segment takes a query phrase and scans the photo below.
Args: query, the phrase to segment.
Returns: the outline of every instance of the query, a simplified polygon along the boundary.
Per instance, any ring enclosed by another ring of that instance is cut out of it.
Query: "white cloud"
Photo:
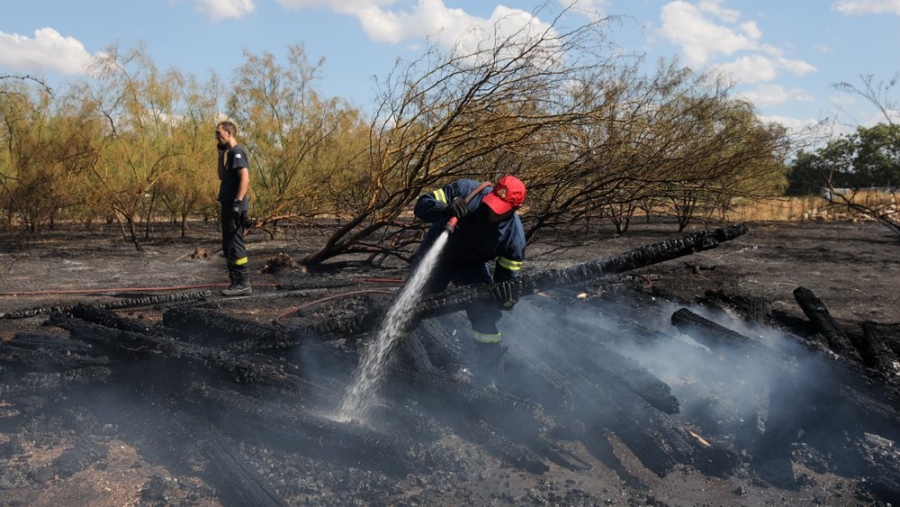
[[[421,0],[409,11],[393,11],[382,9],[375,5],[367,7],[362,11],[355,13],[367,35],[374,41],[395,43],[408,39],[414,39],[430,36],[436,36],[445,44],[451,43],[465,31],[473,27],[479,27],[483,24],[481,19],[469,15],[461,9],[452,9],[445,6],[442,0]]]
[[[746,22],[735,28],[719,25],[712,18],[728,20],[736,20],[736,12],[720,8],[718,0],[703,0],[697,6],[681,0],[670,2],[663,7],[661,12],[662,26],[659,32],[662,37],[681,46],[688,64],[703,65],[715,54],[730,55],[742,50],[753,50],[758,48],[758,40],[761,34],[754,22]]]
[[[813,100],[812,96],[804,90],[797,88],[791,89],[787,89],[779,85],[767,84],[769,85],[760,85],[751,90],[743,92],[739,94],[742,98],[748,100],[758,107],[764,107],[783,104],[791,102],[808,102]]]
[[[604,18],[611,0],[558,0],[558,3],[565,9],[570,9],[574,12],[580,13],[586,16],[593,22],[599,21]]]
[[[700,0],[697,5],[697,8],[702,11],[710,14],[717,18],[730,23],[736,22],[740,15],[739,11],[731,9],[726,9],[721,6],[723,0]]]
[[[782,72],[788,72],[798,76],[817,71],[816,67],[802,60],[786,58],[778,47],[762,42],[763,34],[754,20],[742,21],[739,11],[722,8],[723,0],[697,0],[695,4],[684,0],[673,0],[662,7],[660,14],[662,25],[657,33],[665,39],[679,46],[688,66],[701,67],[710,66],[733,81],[746,84],[774,81]],[[724,62],[722,57],[734,57],[732,61]]]
[[[229,18],[238,19],[245,17],[255,10],[255,5],[253,0],[197,0],[196,6],[197,10],[206,14],[214,21],[218,21]]]
[[[900,0],[840,0],[832,4],[832,9],[846,15],[857,15],[870,14],[891,13],[900,15]]]
[[[298,10],[319,7],[356,17],[367,35],[373,41],[395,43],[432,37],[445,49],[455,48],[472,53],[482,43],[493,44],[494,37],[501,40],[514,35],[526,36],[541,34],[551,26],[542,22],[530,12],[498,5],[489,19],[473,16],[461,9],[447,7],[442,0],[419,0],[409,9],[391,9],[386,7],[398,3],[394,0],[278,0],[279,4],[288,9]],[[604,0],[579,0],[578,5],[582,7],[600,5]]]
[[[733,61],[715,66],[719,71],[725,74],[732,80],[747,84],[770,81],[776,78],[782,69],[799,76],[818,70],[813,66],[801,60],[793,60],[778,56],[772,57],[759,54],[754,54],[741,57]]]
[[[761,115],[757,117],[764,123],[778,123],[788,128],[793,131],[799,131],[803,129],[817,124],[818,120],[803,120],[786,116],[772,115]]]
[[[285,8],[291,10],[302,10],[308,8],[325,8],[339,13],[356,15],[370,8],[385,5],[393,5],[398,0],[277,0],[280,5]]]
[[[840,95],[833,95],[828,98],[828,101],[835,106],[842,109],[848,108],[856,104],[857,100],[855,96],[848,94],[842,94]]]
[[[58,32],[51,28],[42,28],[35,31],[35,38],[0,32],[0,66],[27,72],[51,71],[66,75],[86,74],[87,68],[92,62],[94,57],[86,51],[84,45],[78,40],[72,37],[64,37]]]

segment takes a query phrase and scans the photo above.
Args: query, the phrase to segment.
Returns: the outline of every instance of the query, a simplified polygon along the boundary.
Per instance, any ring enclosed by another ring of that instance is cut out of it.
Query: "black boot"
[[[476,382],[480,384],[487,385],[494,384],[500,377],[503,372],[503,356],[509,348],[499,343],[484,343],[473,340],[473,355],[471,365],[471,372]]]
[[[249,281],[249,270],[246,267],[234,268],[229,271],[232,276],[232,285],[228,288],[222,291],[222,295],[230,297],[235,296],[251,295],[252,291]]]

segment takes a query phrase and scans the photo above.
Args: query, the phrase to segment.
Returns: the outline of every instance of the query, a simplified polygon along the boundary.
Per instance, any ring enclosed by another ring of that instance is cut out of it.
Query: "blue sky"
[[[537,22],[549,23],[571,0],[287,0],[0,0],[0,74],[32,74],[54,85],[85,78],[85,65],[112,43],[128,50],[141,41],[159,69],[174,67],[203,79],[211,69],[226,78],[244,61],[244,50],[259,55],[266,51],[283,60],[288,45],[303,44],[310,62],[325,58],[319,87],[325,94],[344,97],[365,110],[371,105],[375,76],[385,77],[398,58],[415,59],[429,35],[446,44],[473,26],[492,26],[498,18],[525,20],[537,12]],[[610,28],[611,39],[625,51],[644,54],[649,62],[677,56],[681,63],[699,71],[712,70],[726,72],[736,83],[735,92],[751,100],[764,120],[777,121],[795,129],[827,119],[836,120],[838,132],[884,120],[877,110],[860,97],[836,90],[833,85],[841,81],[862,86],[861,75],[874,75],[874,83],[887,82],[900,72],[900,0],[577,0],[564,21],[571,26],[595,16],[626,16]],[[894,103],[900,102],[900,84],[888,94]]]

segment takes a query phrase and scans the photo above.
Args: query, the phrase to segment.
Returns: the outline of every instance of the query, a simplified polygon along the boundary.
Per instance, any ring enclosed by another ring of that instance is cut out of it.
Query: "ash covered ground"
[[[405,272],[402,265],[304,272],[289,265],[319,239],[249,237],[255,295],[232,301],[217,296],[226,281],[214,231],[195,231],[189,239],[149,241],[142,248],[98,232],[53,231],[36,238],[5,234],[0,249],[0,387],[0,505],[886,505],[897,500],[895,357],[900,348],[900,244],[887,231],[869,223],[746,224],[750,232],[709,250],[635,270],[633,276],[526,296],[501,322],[509,349],[504,376],[492,390],[473,385],[457,374],[466,321],[458,312],[425,320],[417,333],[417,346],[399,347],[367,422],[338,423],[326,417],[346,389],[357,359]],[[529,248],[526,274],[562,268],[685,236],[668,223],[637,224],[623,237],[603,229],[582,237],[548,236]],[[816,296],[852,345],[866,343],[867,331],[880,337],[884,349],[834,351],[823,331],[810,324],[794,294],[801,286]]]

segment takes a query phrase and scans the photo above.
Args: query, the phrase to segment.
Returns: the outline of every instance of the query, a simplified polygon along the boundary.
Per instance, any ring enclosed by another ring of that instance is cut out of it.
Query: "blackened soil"
[[[438,472],[397,474],[360,464],[323,460],[321,453],[279,449],[260,441],[236,446],[261,476],[291,505],[698,505],[887,505],[864,484],[865,479],[841,469],[842,465],[798,437],[779,466],[765,473],[740,467],[722,475],[696,466],[679,466],[662,478],[647,469],[617,434],[611,432],[592,450],[575,440],[565,443],[589,468],[577,471],[551,463],[544,473],[527,472],[487,452],[478,444],[450,433],[441,436]],[[249,238],[255,296],[238,301],[224,301],[217,292],[228,284],[214,231],[198,226],[187,239],[167,239],[164,231],[137,249],[130,243],[101,232],[51,231],[36,238],[7,233],[0,237],[0,315],[0,339],[10,340],[18,333],[66,334],[47,323],[50,307],[67,308],[80,303],[105,305],[128,299],[176,293],[210,291],[219,311],[261,323],[287,319],[330,320],[338,313],[358,313],[387,299],[405,273],[403,265],[305,272],[291,267],[284,257],[298,259],[320,239],[306,236],[271,238],[256,235]],[[749,233],[712,250],[641,269],[647,295],[700,309],[719,304],[724,296],[762,297],[768,302],[774,324],[802,323],[804,316],[792,294],[797,287],[810,288],[849,335],[859,336],[863,322],[875,323],[895,355],[900,352],[900,241],[871,223],[748,223]],[[112,505],[240,505],[239,501],[225,497],[204,478],[209,463],[168,461],[128,430],[133,418],[151,417],[152,409],[141,404],[142,393],[90,394],[105,410],[84,409],[71,390],[11,403],[0,388],[0,506]],[[682,236],[670,223],[634,224],[624,237],[603,229],[579,235],[543,235],[529,248],[526,271],[564,267]],[[122,316],[152,325],[159,322],[166,304],[150,304],[117,311]],[[665,376],[667,357],[654,358],[653,369],[679,393],[716,389]],[[278,296],[276,286],[322,287],[320,292],[293,291],[291,296]],[[700,421],[704,409],[683,404],[684,410]],[[274,258],[282,269],[261,271]],[[330,306],[321,303],[330,296],[341,302]],[[516,319],[515,310],[504,319]]]

